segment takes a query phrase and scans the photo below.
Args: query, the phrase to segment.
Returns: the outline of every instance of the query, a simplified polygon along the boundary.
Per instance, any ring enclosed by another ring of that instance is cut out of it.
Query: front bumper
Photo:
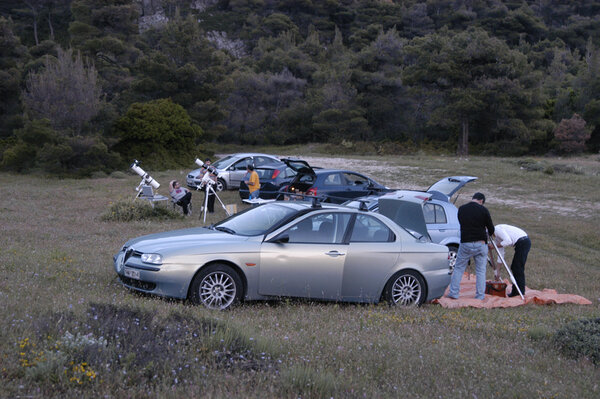
[[[115,270],[122,284],[126,287],[130,289],[142,292],[161,296],[182,299],[187,298],[189,285],[194,275],[195,270],[185,265],[171,264],[164,264],[160,266],[156,266],[144,264],[135,252],[121,251],[113,257]]]

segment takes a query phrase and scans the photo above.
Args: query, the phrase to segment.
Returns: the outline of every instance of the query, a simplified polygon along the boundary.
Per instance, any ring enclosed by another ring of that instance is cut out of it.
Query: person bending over
[[[511,266],[511,270],[518,287],[523,295],[525,294],[525,265],[531,246],[531,242],[526,232],[518,227],[505,224],[499,224],[495,226],[495,232],[493,238],[498,248],[499,255],[504,259],[504,247],[510,246],[514,246],[514,254]],[[513,284],[512,291],[506,296],[511,297],[519,295],[517,288]],[[493,248],[491,242],[488,247]]]

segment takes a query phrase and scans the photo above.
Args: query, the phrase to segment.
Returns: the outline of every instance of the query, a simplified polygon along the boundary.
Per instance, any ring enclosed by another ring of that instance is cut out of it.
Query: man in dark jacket
[[[459,295],[460,284],[469,259],[473,258],[475,262],[476,278],[476,299],[484,299],[485,294],[486,276],[486,267],[488,251],[487,240],[488,236],[494,234],[494,226],[489,211],[483,205],[485,202],[485,196],[481,193],[477,192],[473,196],[470,202],[460,207],[458,211],[458,219],[460,224],[461,240],[453,273],[451,277],[450,288],[448,295],[450,298],[457,299]]]

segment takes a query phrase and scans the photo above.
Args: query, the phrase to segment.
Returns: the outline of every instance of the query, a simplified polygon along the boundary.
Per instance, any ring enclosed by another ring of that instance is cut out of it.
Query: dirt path
[[[422,190],[427,188],[420,183],[423,176],[415,177],[420,171],[420,167],[410,166],[386,165],[383,161],[345,158],[339,157],[301,157],[311,165],[315,165],[325,168],[341,168],[358,171],[369,176],[376,176],[376,180],[389,187]],[[547,198],[540,199],[539,197],[531,198],[526,191],[521,192],[511,191],[510,198],[506,198],[506,193],[502,191],[496,192],[493,188],[485,187],[490,197],[495,202],[518,209],[530,209],[539,212],[553,213],[564,216],[570,216],[580,218],[590,218],[600,214],[600,198],[593,200],[588,200],[575,197],[568,201],[552,199],[550,192]],[[472,193],[467,186],[463,195],[468,195]],[[432,174],[433,170],[428,170],[427,174]],[[432,177],[431,183],[435,182]]]

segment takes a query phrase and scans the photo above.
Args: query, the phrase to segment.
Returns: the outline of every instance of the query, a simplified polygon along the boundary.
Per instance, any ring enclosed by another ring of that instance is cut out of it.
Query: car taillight
[[[315,188],[309,188],[311,189],[307,190],[306,195],[310,195],[315,196],[317,195],[317,189]]]
[[[276,170],[273,172],[272,179],[274,179],[280,174],[280,170]]]

